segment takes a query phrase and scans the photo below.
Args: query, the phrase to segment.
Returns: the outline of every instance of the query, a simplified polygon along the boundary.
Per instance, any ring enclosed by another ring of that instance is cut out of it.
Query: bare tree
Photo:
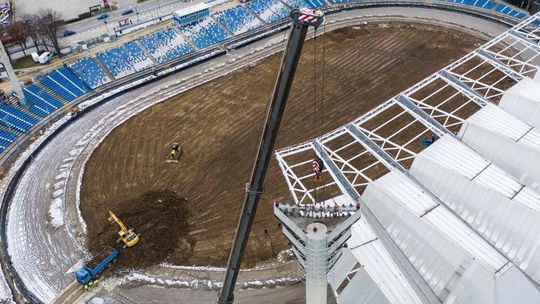
[[[40,51],[39,48],[40,39],[39,34],[40,30],[39,25],[39,20],[38,16],[29,14],[24,14],[21,19],[27,27],[28,35],[31,38],[35,48],[38,53]]]
[[[58,41],[58,32],[64,21],[61,17],[61,13],[52,9],[48,8],[38,9],[36,15],[38,18],[38,24],[40,31],[41,36],[43,41],[47,40],[51,42],[54,47],[56,52],[59,57],[61,57],[60,49]]]
[[[7,32],[8,34],[13,40],[16,43],[20,46],[22,50],[24,55],[26,55],[25,51],[26,47],[26,43],[28,36],[28,32],[27,27],[25,23],[21,21],[18,21],[11,24],[7,27]]]

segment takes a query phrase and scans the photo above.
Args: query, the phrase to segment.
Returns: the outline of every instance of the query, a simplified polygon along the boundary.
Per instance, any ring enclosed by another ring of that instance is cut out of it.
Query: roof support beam
[[[476,49],[476,54],[485,61],[491,64],[515,80],[518,81],[522,80],[525,77],[521,74],[516,72],[504,64],[490,53],[483,49],[478,49],[477,51]]]
[[[464,83],[456,77],[446,70],[443,69],[438,72],[439,76],[444,80],[448,82],[448,83],[459,91],[471,97],[473,101],[474,101],[482,107],[486,106],[490,102],[486,98]]]
[[[427,126],[440,137],[446,134],[450,133],[444,126],[424,111],[419,108],[407,97],[403,95],[399,95],[394,98],[398,103],[400,105],[407,111],[412,115],[421,120],[427,122],[426,126]]]
[[[441,303],[424,279],[422,278],[404,254],[394,242],[385,229],[366,205],[364,203],[359,211],[377,237],[381,242],[392,259],[396,264],[417,295],[423,303]],[[354,187],[339,169],[323,146],[321,142],[314,140],[313,145],[316,153],[324,162],[331,175],[336,181],[343,193],[348,195],[357,202],[361,201],[360,195]]]
[[[540,53],[540,47],[539,45],[534,43],[529,40],[521,33],[515,30],[511,30],[508,32],[509,36],[522,43],[534,49],[538,53]]]
[[[409,175],[407,171],[403,166],[387,153],[378,145],[374,142],[360,130],[354,125],[349,123],[345,127],[356,140],[362,143],[362,145],[368,149],[375,156],[384,163],[393,168],[407,175]]]

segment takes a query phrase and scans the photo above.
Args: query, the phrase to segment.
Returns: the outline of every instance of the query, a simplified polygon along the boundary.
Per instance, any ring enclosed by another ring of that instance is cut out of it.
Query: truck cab
[[[78,269],[76,272],[76,278],[79,283],[83,285],[85,285],[87,284],[92,280],[92,276],[91,276],[89,271],[85,268],[87,267],[85,267]]]

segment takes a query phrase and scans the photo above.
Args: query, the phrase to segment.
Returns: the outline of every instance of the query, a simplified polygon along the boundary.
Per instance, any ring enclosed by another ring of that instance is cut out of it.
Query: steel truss
[[[540,62],[540,13],[528,18],[513,28],[493,39],[477,49],[349,123],[316,139],[294,146],[279,150],[275,154],[292,196],[294,203],[303,206],[319,203],[329,197],[321,197],[320,192],[351,194],[361,195],[368,183],[393,170],[408,174],[407,170],[417,154],[424,148],[420,143],[420,139],[427,137],[439,138],[446,134],[456,135],[465,121],[481,108],[499,104],[501,97],[507,89],[526,77],[534,78],[539,70]],[[322,158],[327,166],[332,165],[325,174],[323,182],[313,183],[314,174],[310,166],[312,159],[316,155]]]

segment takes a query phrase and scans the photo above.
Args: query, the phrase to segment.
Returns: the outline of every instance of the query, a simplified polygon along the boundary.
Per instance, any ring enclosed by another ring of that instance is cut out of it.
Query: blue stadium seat
[[[217,20],[231,32],[236,35],[244,33],[250,30],[254,29],[263,25],[255,16],[250,13],[242,6],[237,6],[218,13],[214,15]]]
[[[115,78],[121,78],[147,68],[153,65],[152,60],[146,56],[144,52],[135,42],[131,41],[119,47],[106,50],[97,54],[97,58],[102,62]]]
[[[201,49],[206,47],[220,42],[228,38],[229,36],[226,31],[221,28],[218,24],[209,17],[205,18],[191,24],[180,27],[180,28],[188,38],[190,38],[197,48]]]
[[[0,129],[0,153],[4,151],[8,146],[16,140],[17,136],[14,134],[10,132]]]
[[[516,10],[515,10],[511,8],[507,5],[503,4],[498,4],[495,9],[498,12],[506,14],[519,19],[523,18],[528,15],[520,11]]]
[[[0,129],[0,138],[4,139],[5,140],[10,142],[10,143],[16,140],[18,136],[10,132]]]
[[[496,4],[494,1],[490,0],[448,0],[448,2],[449,2],[466,5],[475,6],[475,7],[488,9],[490,10],[494,8]]]
[[[0,104],[0,124],[10,129],[16,130],[20,132],[26,132],[34,125],[39,121],[30,115],[10,105],[4,104]]]
[[[267,23],[272,23],[283,19],[289,16],[289,11],[287,7],[278,0],[253,0],[246,3],[246,6]]]
[[[68,67],[62,67],[55,70],[51,75],[51,77],[61,84],[73,93],[78,96],[80,96],[89,91],[89,88],[85,85],[83,81],[78,78]]]
[[[283,0],[283,2],[289,6],[294,9],[295,8],[305,8],[310,7],[305,1],[301,0]]]
[[[49,75],[50,73],[41,76],[38,80],[40,84],[46,87],[54,92],[59,96],[63,98],[64,100],[71,101],[77,97],[78,96],[74,93],[73,93],[68,89],[61,84],[54,78]]]
[[[308,7],[313,9],[314,8],[323,7],[321,6],[326,6],[326,2],[323,0],[305,0],[306,4],[307,2]]]
[[[141,43],[158,62],[162,63],[182,56],[193,51],[193,49],[185,39],[173,29],[168,29],[161,31],[144,36],[139,39]]]
[[[85,57],[76,62],[69,65],[69,69],[79,78],[86,83],[86,85],[93,89],[111,81],[111,80],[97,63],[95,58],[91,57]]]
[[[45,117],[59,108],[63,106],[63,103],[59,101],[54,97],[34,84],[26,86],[22,89],[25,91],[25,97],[31,104],[30,111],[36,114],[41,117]]]

